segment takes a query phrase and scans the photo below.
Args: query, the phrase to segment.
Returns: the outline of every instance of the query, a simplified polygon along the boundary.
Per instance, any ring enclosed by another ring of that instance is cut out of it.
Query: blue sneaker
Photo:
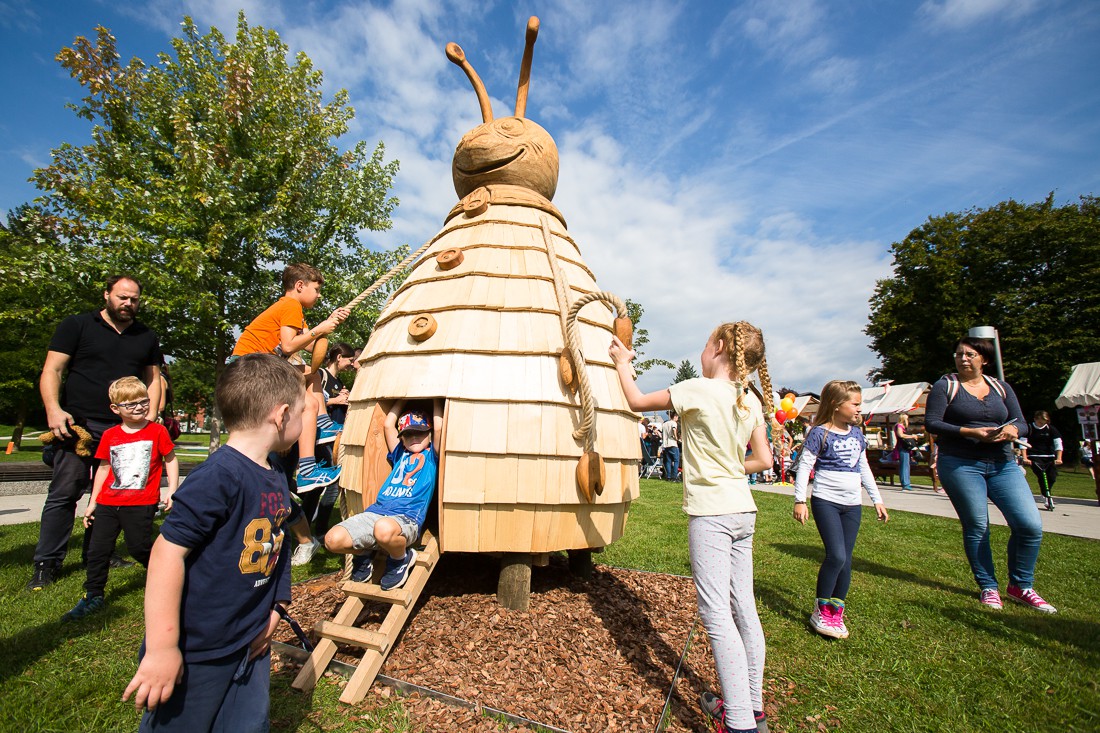
[[[373,575],[373,552],[368,552],[363,555],[352,555],[352,570],[350,579],[355,582],[370,582]]]
[[[298,492],[304,492],[326,487],[336,482],[342,473],[342,468],[338,466],[328,466],[319,462],[306,469],[299,470],[296,480]]]
[[[343,424],[333,422],[329,427],[318,427],[318,431],[317,435],[316,444],[320,445],[334,442],[343,430]]]
[[[64,614],[61,620],[64,622],[79,620],[99,611],[105,607],[105,600],[103,596],[96,596],[89,598],[86,593],[71,610]]]
[[[407,580],[410,572],[414,565],[417,555],[416,551],[412,549],[408,549],[403,559],[395,560],[387,557],[386,566],[386,570],[380,582],[381,590],[390,590],[399,588],[403,586]]]

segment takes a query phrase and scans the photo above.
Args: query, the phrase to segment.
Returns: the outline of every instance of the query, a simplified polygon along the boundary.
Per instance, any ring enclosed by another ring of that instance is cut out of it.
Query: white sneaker
[[[291,565],[296,567],[309,563],[322,543],[311,537],[310,542],[301,544],[294,550],[291,560]]]

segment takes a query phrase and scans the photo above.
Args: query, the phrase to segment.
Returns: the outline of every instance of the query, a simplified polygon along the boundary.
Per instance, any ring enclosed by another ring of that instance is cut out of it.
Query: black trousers
[[[153,541],[153,526],[157,508],[157,504],[136,506],[115,506],[97,505],[94,514],[94,519],[86,534],[90,538],[84,588],[88,597],[103,596],[108,577],[110,559],[120,533],[124,534],[127,549],[135,561],[147,568]]]
[[[1044,497],[1050,497],[1052,488],[1057,477],[1057,470],[1053,458],[1047,458],[1037,457],[1031,459],[1031,467],[1033,472],[1036,476],[1041,493]]]
[[[77,503],[83,494],[90,491],[93,471],[99,462],[92,458],[78,456],[75,452],[75,440],[66,440],[55,453],[53,475],[42,511],[40,534],[34,556],[34,562],[50,562],[60,566],[66,555],[74,524]],[[91,449],[93,454],[103,433],[112,424],[89,420],[85,427],[95,439]],[[89,535],[85,532],[83,556],[86,561]]]

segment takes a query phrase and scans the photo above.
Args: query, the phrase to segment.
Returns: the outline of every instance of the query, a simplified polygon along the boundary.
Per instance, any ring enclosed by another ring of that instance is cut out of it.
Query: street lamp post
[[[1003,364],[1002,359],[998,333],[996,328],[992,326],[977,326],[969,329],[968,336],[974,338],[990,339],[994,341],[997,373],[998,378],[1003,382],[1004,378]]]

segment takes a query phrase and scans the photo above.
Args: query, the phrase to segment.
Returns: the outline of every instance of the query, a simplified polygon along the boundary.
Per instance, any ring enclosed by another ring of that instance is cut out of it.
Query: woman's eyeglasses
[[[962,360],[972,360],[976,358],[980,358],[980,354],[973,352],[956,352],[952,355],[957,359]]]

